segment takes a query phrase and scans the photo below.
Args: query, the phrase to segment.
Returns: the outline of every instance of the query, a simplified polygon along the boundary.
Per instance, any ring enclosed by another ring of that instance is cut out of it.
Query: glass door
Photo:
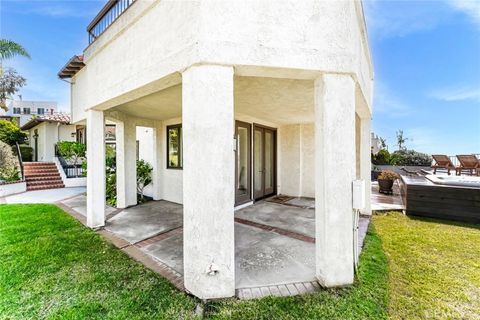
[[[276,131],[273,129],[255,125],[254,129],[254,198],[257,199],[272,195],[276,192]]]
[[[247,123],[236,121],[235,134],[236,139],[235,166],[235,205],[238,205],[247,202],[251,200],[251,125]]]

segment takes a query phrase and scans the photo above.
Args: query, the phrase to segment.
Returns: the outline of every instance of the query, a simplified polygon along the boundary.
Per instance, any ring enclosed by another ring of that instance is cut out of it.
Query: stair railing
[[[16,148],[18,160],[21,174],[21,178],[23,182],[25,180],[24,167],[22,156],[20,150],[20,148],[18,142],[16,142]]]

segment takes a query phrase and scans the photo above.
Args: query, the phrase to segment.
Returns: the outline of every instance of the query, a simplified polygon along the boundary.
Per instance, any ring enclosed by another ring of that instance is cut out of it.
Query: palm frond
[[[29,54],[24,47],[17,43],[13,41],[6,39],[0,39],[0,60],[3,60],[12,58],[18,55],[30,58]]]

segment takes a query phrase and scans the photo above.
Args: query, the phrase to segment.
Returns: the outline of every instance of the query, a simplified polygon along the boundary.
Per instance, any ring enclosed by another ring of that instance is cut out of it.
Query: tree
[[[16,56],[23,56],[29,58],[31,57],[24,47],[17,43],[13,41],[6,39],[0,39],[0,60],[3,60],[12,58]]]
[[[14,69],[10,68],[4,73],[2,64],[3,60],[10,59],[16,56],[21,56],[29,58],[31,57],[24,47],[17,43],[13,41],[6,39],[0,39],[0,109],[8,111],[6,104],[6,99],[17,92],[18,90],[26,84],[26,79],[18,74]]]
[[[143,160],[137,160],[136,164],[137,180],[137,191],[140,195],[140,202],[144,202],[144,196],[143,192],[145,187],[152,182],[152,179],[151,174],[153,169],[151,165],[145,161]]]
[[[385,138],[379,137],[381,149],[388,149],[387,147],[386,140]]]
[[[408,139],[409,141],[409,138],[404,137],[404,135],[403,130],[399,130],[396,132],[397,144],[400,150],[406,150],[405,144]]]
[[[86,145],[78,142],[70,141],[61,141],[57,143],[57,145],[58,151],[61,156],[72,163],[75,167],[77,164],[79,159],[85,158],[86,154]]]
[[[13,69],[9,68],[5,73],[1,74],[0,79],[0,108],[8,112],[8,108],[6,105],[6,99],[14,94],[22,87],[26,84],[26,79],[20,75]]]
[[[6,143],[11,146],[15,145],[15,143],[21,144],[25,143],[25,142],[27,138],[27,134],[23,131],[21,131],[17,124],[15,122],[7,120],[0,120],[0,141],[2,141]]]

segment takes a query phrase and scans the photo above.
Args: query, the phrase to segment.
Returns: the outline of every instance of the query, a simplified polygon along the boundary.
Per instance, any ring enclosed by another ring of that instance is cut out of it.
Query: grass
[[[0,205],[0,319],[36,319],[40,318],[57,319],[163,319],[192,318],[196,304],[195,300],[177,290],[164,279],[140,265],[102,239],[99,235],[80,224],[57,207],[52,205]]]
[[[28,319],[35,318],[58,319],[195,319],[195,308],[200,301],[178,291],[161,277],[145,268],[102,239],[98,234],[84,227],[60,209],[52,205],[0,205],[0,319]],[[313,294],[294,297],[270,297],[249,301],[230,299],[206,303],[204,317],[214,319],[377,319],[454,318],[475,319],[480,313],[480,233],[478,228],[461,224],[447,224],[431,220],[412,219],[399,214],[389,214],[374,217],[366,239],[356,283],[348,288],[323,290]]]
[[[373,222],[379,235],[382,239],[384,249],[389,261],[389,281],[390,295],[388,311],[392,319],[480,319],[480,226],[449,222],[431,219],[412,218],[396,213],[390,213],[385,215],[373,217]]]

